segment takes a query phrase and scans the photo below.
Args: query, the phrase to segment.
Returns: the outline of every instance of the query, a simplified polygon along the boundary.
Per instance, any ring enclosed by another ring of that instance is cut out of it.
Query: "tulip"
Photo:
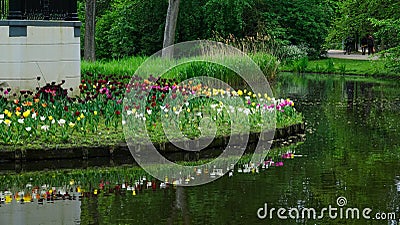
[[[26,118],[30,115],[30,110],[28,110],[23,113],[23,117]]]
[[[4,122],[7,126],[10,126],[11,124],[11,120],[7,119],[5,119]]]
[[[61,120],[58,120],[58,124],[61,126],[65,126],[63,125],[67,122],[63,119],[59,119]]]
[[[32,102],[28,101],[27,101],[23,103],[23,106],[32,106],[33,105]]]
[[[49,129],[49,125],[44,125],[40,127],[42,128],[41,129],[45,131],[48,131]]]

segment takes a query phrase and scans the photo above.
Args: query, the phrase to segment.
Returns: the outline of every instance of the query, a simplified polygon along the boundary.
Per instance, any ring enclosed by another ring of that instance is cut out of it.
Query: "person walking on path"
[[[374,44],[374,39],[370,34],[367,39],[368,53],[368,55],[373,54],[374,54],[374,48],[375,42]]]
[[[368,38],[369,37],[365,36],[361,39],[361,43],[362,55],[365,55],[368,44]]]
[[[345,51],[344,53],[346,56],[346,52],[349,56],[350,55],[352,48],[353,40],[351,36],[349,36],[345,39],[344,43],[345,47]]]

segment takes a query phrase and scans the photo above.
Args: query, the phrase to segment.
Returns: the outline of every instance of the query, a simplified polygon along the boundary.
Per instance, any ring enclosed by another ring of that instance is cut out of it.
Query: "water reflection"
[[[279,96],[287,96],[298,102],[297,107],[304,115],[307,121],[307,139],[301,144],[263,161],[253,163],[242,161],[233,170],[230,164],[222,164],[207,168],[198,168],[189,174],[182,174],[179,181],[179,174],[167,174],[167,180],[157,181],[156,190],[147,184],[152,180],[148,175],[129,170],[119,173],[97,169],[96,173],[86,169],[94,179],[74,173],[76,183],[81,180],[81,187],[92,194],[80,198],[80,223],[85,224],[277,224],[352,224],[356,225],[375,224],[398,224],[398,220],[333,220],[328,217],[319,220],[305,219],[281,220],[277,218],[261,220],[257,217],[257,210],[266,203],[271,207],[299,208],[312,207],[317,210],[330,205],[337,206],[336,201],[340,196],[347,198],[347,207],[371,208],[374,212],[394,212],[400,217],[400,137],[399,133],[400,109],[400,85],[398,81],[390,81],[341,77],[333,77],[317,75],[297,76],[291,74],[282,78],[274,85],[275,94]],[[203,176],[218,176],[221,171],[229,173],[212,183],[195,187],[174,187],[174,182],[184,182],[188,179],[199,179]],[[14,194],[22,189],[15,190],[11,187],[25,187],[29,180],[23,180],[23,175],[18,182],[0,187],[3,193],[6,188]],[[2,204],[0,210],[2,219],[4,209],[13,205],[23,206],[15,201],[14,204]],[[40,182],[55,181],[44,176]],[[104,190],[99,189],[103,179]],[[66,174],[67,182],[73,178]],[[120,191],[109,192],[115,189],[117,185]],[[99,191],[94,197],[94,188]],[[146,176],[146,183],[142,177]],[[136,187],[137,181],[140,187]]]
[[[45,203],[40,205],[36,204],[12,204],[2,205],[0,208],[0,224],[41,224],[45,225],[64,224],[80,224],[81,218],[81,201],[72,200],[70,201],[59,201],[51,203]]]
[[[95,175],[90,171],[82,170],[82,174],[68,174],[67,170],[55,175],[50,172],[37,172],[29,174],[14,175],[10,180],[12,185],[8,184],[2,177],[1,189],[6,191],[0,191],[0,215],[15,214],[16,206],[23,208],[23,213],[27,210],[32,210],[34,205],[44,205],[41,209],[45,215],[53,210],[62,211],[66,207],[76,206],[75,202],[79,202],[77,212],[75,208],[71,208],[79,214],[70,216],[66,219],[60,219],[61,223],[70,224],[72,218],[74,223],[81,222],[85,224],[89,220],[85,216],[88,212],[94,223],[98,223],[105,215],[102,209],[104,201],[113,204],[118,200],[121,208],[125,201],[129,204],[136,201],[143,202],[150,201],[154,198],[160,198],[160,194],[174,196],[169,203],[163,204],[162,209],[170,212],[165,219],[168,224],[173,224],[177,221],[183,221],[183,224],[191,224],[192,218],[190,190],[178,185],[182,182],[190,182],[195,179],[211,176],[222,176],[227,172],[227,176],[231,181],[240,174],[248,174],[248,176],[265,173],[274,168],[283,167],[285,161],[292,160],[303,155],[296,155],[294,149],[297,146],[293,145],[280,149],[276,149],[268,155],[266,160],[256,163],[249,162],[251,155],[245,157],[236,167],[232,164],[220,164],[204,170],[197,168],[183,180],[183,177],[178,177],[174,174],[166,174],[164,181],[159,181],[142,174],[134,174],[139,179],[135,180],[125,176],[131,172],[124,173],[126,168],[113,169],[118,172],[111,176],[107,172],[99,171]],[[43,218],[31,217],[27,213],[26,220],[38,224],[42,223]],[[36,185],[51,180],[51,184]],[[78,219],[81,211],[85,211],[81,217],[82,221]],[[149,207],[159,207],[159,203]],[[54,223],[53,219],[44,223]],[[10,224],[16,223],[13,219]],[[141,215],[135,213],[135,217]],[[50,180],[46,177],[54,178]],[[24,209],[25,205],[30,205]]]

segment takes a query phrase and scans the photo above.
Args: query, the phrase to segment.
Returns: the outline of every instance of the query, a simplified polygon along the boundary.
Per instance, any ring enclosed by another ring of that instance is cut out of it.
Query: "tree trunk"
[[[173,55],[173,50],[174,49],[170,48],[166,51],[165,48],[174,44],[176,26],[179,10],[179,6],[180,0],[169,0],[169,2],[166,19],[166,23],[165,27],[163,44],[162,57],[172,57]]]
[[[86,0],[86,5],[85,24],[85,28],[84,49],[84,59],[88,61],[95,61],[95,4],[96,0]]]

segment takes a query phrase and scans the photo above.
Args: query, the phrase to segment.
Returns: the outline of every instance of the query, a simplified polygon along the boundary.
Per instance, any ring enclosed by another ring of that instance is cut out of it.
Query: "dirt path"
[[[350,54],[351,55],[345,55],[343,50],[328,50],[327,56],[329,57],[327,58],[336,58],[347,59],[364,60],[376,60],[379,58],[375,55],[369,56],[367,55],[369,54],[363,55],[359,52]]]

